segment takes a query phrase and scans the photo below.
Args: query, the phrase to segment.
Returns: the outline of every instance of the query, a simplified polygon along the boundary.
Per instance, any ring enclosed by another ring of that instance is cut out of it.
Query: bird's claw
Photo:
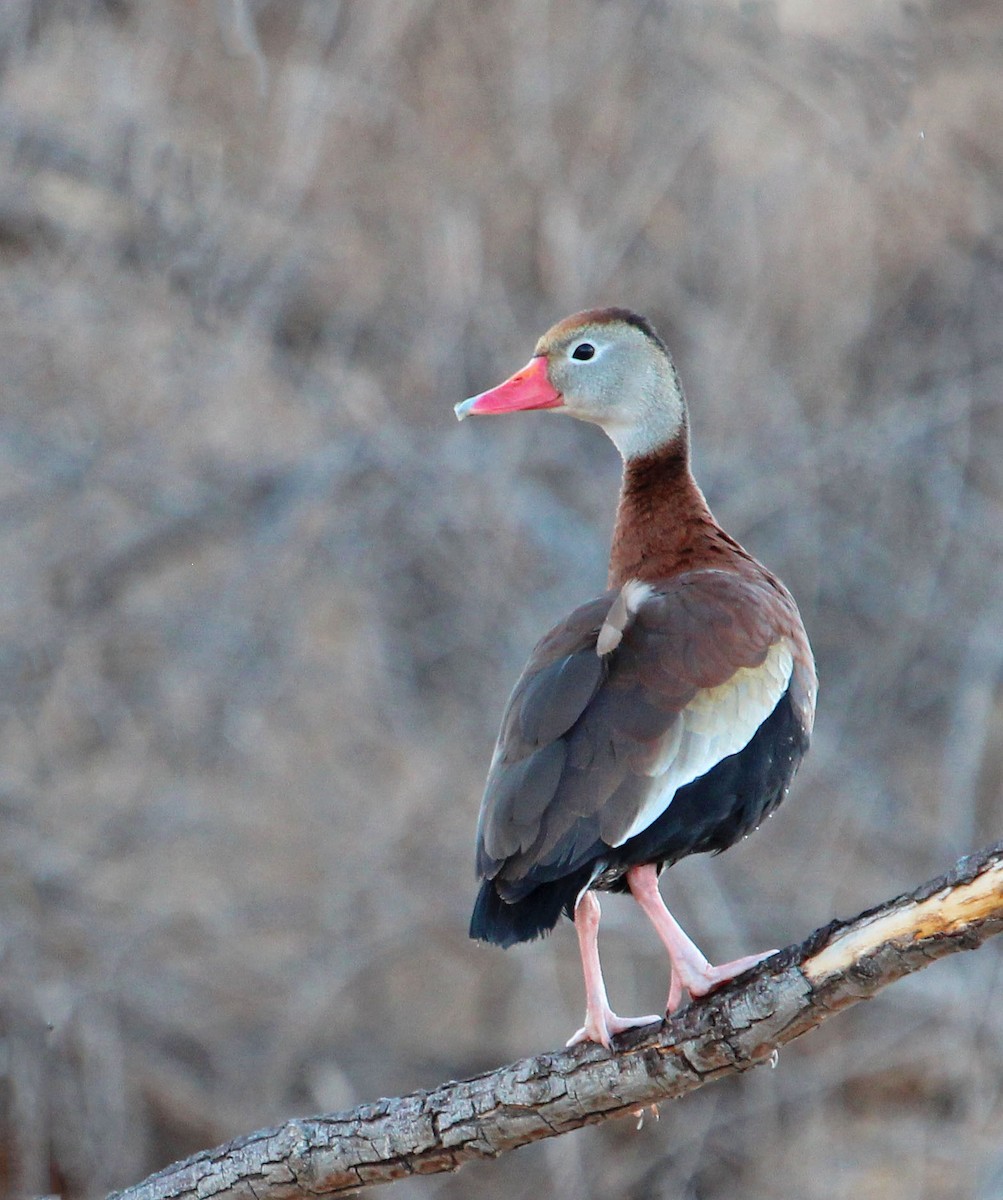
[[[621,1018],[608,1009],[603,1012],[586,1014],[586,1023],[568,1039],[566,1046],[570,1047],[590,1040],[610,1050],[612,1037],[628,1030],[662,1022],[663,1018],[657,1014],[635,1017]]]
[[[700,962],[688,961],[673,963],[667,1009],[668,1016],[679,1010],[684,1000],[698,998],[708,994],[716,988],[740,975],[776,953],[776,948],[765,952],[747,956],[716,966],[704,960]]]

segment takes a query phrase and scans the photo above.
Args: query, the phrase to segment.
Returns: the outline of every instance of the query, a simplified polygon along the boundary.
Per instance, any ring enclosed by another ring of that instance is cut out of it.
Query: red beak
[[[542,354],[533,357],[525,367],[496,387],[455,405],[456,416],[460,421],[469,415],[493,414],[517,411],[559,407],[564,403],[562,395],[551,384],[547,375],[547,360]]]

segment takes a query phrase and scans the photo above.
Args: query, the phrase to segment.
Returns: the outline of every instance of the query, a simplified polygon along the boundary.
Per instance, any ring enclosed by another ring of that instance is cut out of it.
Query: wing
[[[666,810],[677,789],[744,747],[787,690],[808,650],[794,601],[770,576],[750,578],[730,571],[701,569],[652,586],[634,581],[579,608],[537,645],[508,702],[488,779],[478,827],[477,856],[480,876],[493,879],[504,898],[515,901],[543,882],[564,876],[642,832]]]

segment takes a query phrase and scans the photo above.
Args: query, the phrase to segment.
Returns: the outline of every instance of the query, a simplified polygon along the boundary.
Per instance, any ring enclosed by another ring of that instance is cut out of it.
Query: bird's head
[[[541,337],[528,364],[500,385],[454,406],[458,417],[550,408],[601,426],[627,460],[651,453],[686,435],[685,402],[672,359],[664,343],[646,319],[619,307],[580,312],[557,323]]]

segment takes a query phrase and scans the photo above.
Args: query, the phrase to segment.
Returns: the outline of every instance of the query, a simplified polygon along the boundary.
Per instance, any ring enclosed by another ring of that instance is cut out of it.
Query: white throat
[[[656,394],[642,393],[633,403],[605,416],[598,422],[619,451],[624,461],[649,455],[665,447],[677,438],[686,421],[684,400],[677,384],[667,393],[663,386]]]

